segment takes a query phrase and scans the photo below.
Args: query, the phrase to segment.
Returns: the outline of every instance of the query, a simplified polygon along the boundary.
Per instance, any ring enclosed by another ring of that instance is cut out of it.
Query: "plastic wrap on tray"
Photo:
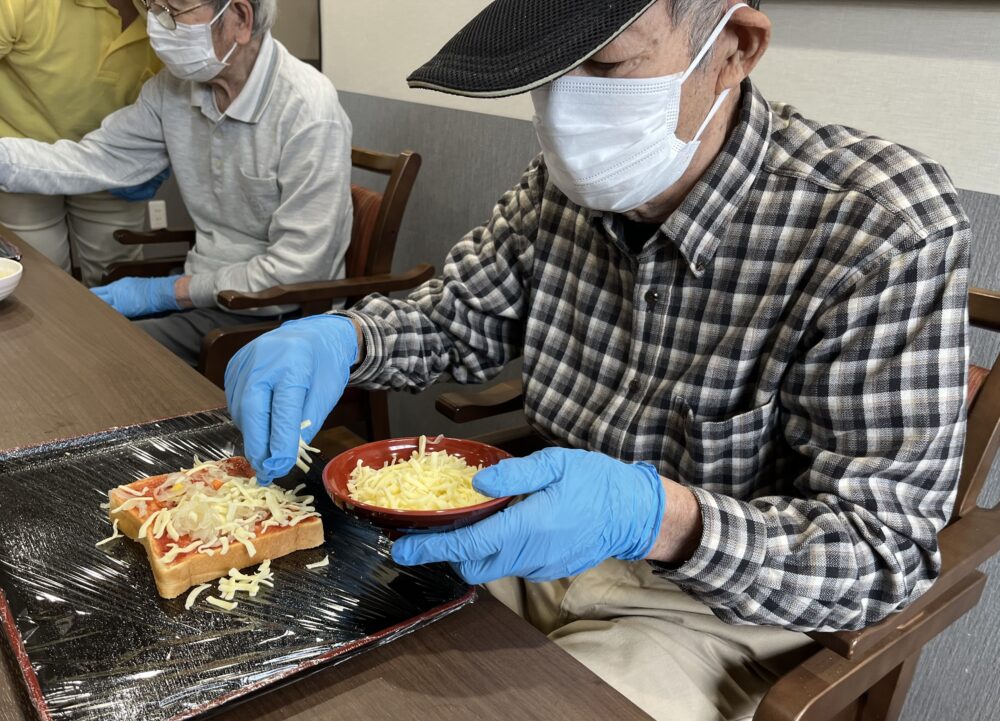
[[[308,477],[296,472],[281,484],[289,487],[305,482],[325,525],[325,546],[273,560],[274,585],[253,598],[239,593],[237,608],[227,612],[205,603],[206,592],[191,610],[185,610],[185,594],[169,601],[158,596],[143,546],[123,537],[97,548],[94,543],[112,534],[106,510],[100,508],[110,487],[191,466],[193,457],[216,459],[241,454],[240,435],[223,412],[208,412],[0,455],[0,620],[32,700],[42,718],[89,721],[159,720],[189,718],[257,692],[305,670],[344,659],[367,648],[387,643],[472,601],[472,591],[445,567],[401,568],[390,561],[389,542],[378,530],[340,512],[327,498],[321,482],[322,461],[317,458]],[[329,556],[329,565],[313,569],[305,566]]]

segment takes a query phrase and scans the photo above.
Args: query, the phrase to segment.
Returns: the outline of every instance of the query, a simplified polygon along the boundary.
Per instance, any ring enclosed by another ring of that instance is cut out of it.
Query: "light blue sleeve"
[[[162,73],[145,84],[136,102],[106,117],[100,128],[88,134],[79,142],[61,140],[53,144],[26,139],[0,138],[0,190],[17,193],[24,192],[58,195],[72,195],[130,186],[145,182],[165,169],[169,164],[164,138],[161,110],[164,95]]]

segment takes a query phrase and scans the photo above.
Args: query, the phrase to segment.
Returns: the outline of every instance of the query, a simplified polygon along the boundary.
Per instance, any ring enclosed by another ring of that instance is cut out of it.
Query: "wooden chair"
[[[809,634],[816,642],[816,653],[773,685],[755,713],[755,721],[895,721],[899,717],[923,647],[978,603],[987,578],[977,568],[1000,550],[1000,504],[989,509],[978,505],[979,496],[992,467],[1000,444],[1000,357],[990,369],[970,367],[968,433],[958,493],[951,521],[939,536],[943,565],[941,575],[930,590],[901,612],[861,631]],[[444,393],[437,401],[437,409],[450,419],[462,423],[522,408],[520,381],[509,381],[476,393]],[[973,325],[1000,333],[1000,293],[974,289],[970,293],[970,320]],[[545,445],[537,436],[532,438],[527,427],[496,432],[483,439],[515,453],[528,453]]]
[[[399,230],[408,200],[421,163],[420,155],[409,151],[393,155],[353,147],[352,166],[389,177],[382,192],[354,184],[351,188],[354,212],[352,236],[345,260],[346,276],[343,280],[310,282],[278,286],[254,294],[225,290],[218,295],[218,304],[233,311],[273,305],[300,305],[302,316],[327,312],[335,301],[344,301],[346,307],[370,293],[388,293],[413,288],[433,276],[434,268],[428,264],[419,264],[401,273],[391,273],[391,266]],[[349,389],[326,422],[325,427],[346,425],[372,440],[390,437],[386,392]],[[253,339],[277,327],[277,321],[214,329],[203,339],[198,369],[219,387],[223,387],[225,368],[234,354]],[[183,256],[126,263],[114,266],[105,277],[105,283],[127,276],[153,277],[167,275],[184,264]],[[195,238],[194,230],[177,231],[163,230],[142,234],[119,229],[114,236],[122,244],[181,243],[193,245]]]

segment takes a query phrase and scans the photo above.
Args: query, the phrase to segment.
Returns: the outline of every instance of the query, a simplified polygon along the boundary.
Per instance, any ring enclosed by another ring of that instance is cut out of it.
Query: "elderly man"
[[[197,231],[197,241],[188,256],[182,273],[161,278],[126,278],[94,291],[128,318],[159,315],[138,321],[141,327],[190,364],[196,363],[203,334],[217,326],[260,321],[260,315],[277,315],[289,308],[268,307],[239,316],[216,307],[216,297],[221,290],[260,291],[275,285],[342,277],[351,226],[350,171],[351,126],[328,79],[293,56],[269,34],[276,14],[276,0],[149,0],[147,30],[153,49],[167,68],[145,85],[137,102],[109,116],[101,127],[77,143],[64,141],[49,145],[22,139],[0,139],[0,189],[10,192],[78,193],[134,185],[171,166]]]
[[[484,381],[522,354],[526,418],[558,446],[478,472],[473,484],[487,495],[528,494],[504,512],[454,532],[407,536],[395,542],[392,555],[401,565],[448,561],[470,582],[483,583],[657,719],[749,719],[767,688],[810,643],[802,630],[858,629],[901,609],[928,589],[941,567],[937,538],[952,509],[965,435],[966,305],[969,225],[945,171],[916,152],[848,128],[811,122],[787,105],[769,105],[747,78],[769,45],[770,23],[757,9],[722,0],[497,0],[410,78],[412,85],[477,97],[531,91],[542,154],[495,207],[491,218],[452,249],[441,275],[401,301],[371,296],[349,311],[287,324],[242,350],[226,371],[228,401],[261,479],[284,474],[295,460],[300,420],[318,427],[346,385],[418,390],[446,377],[468,383]]]

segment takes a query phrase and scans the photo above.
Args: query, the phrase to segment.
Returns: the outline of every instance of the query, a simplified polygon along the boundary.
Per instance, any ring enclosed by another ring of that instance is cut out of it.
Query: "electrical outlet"
[[[167,210],[165,201],[161,200],[153,200],[148,203],[148,210],[150,230],[155,230],[164,229],[168,226],[167,219]]]

